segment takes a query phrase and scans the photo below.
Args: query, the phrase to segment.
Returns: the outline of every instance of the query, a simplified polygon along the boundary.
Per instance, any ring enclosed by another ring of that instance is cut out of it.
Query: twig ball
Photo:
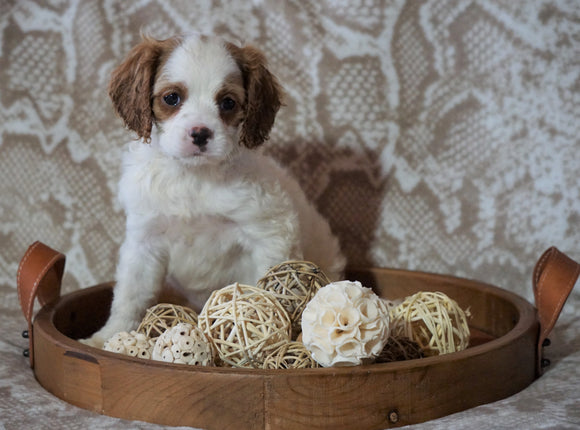
[[[204,366],[212,366],[214,362],[211,345],[202,331],[197,327],[187,323],[179,323],[168,329],[157,338],[152,353],[151,358],[155,360],[173,363]]]
[[[295,341],[292,341],[281,345],[266,358],[263,364],[263,369],[293,369],[318,368],[319,366],[303,343]]]
[[[389,337],[388,341],[381,352],[377,357],[375,363],[384,363],[408,360],[423,358],[423,353],[418,343],[406,338],[401,338]]]
[[[292,339],[296,339],[301,330],[301,323],[302,313],[306,305],[312,298],[320,288],[330,283],[328,278],[316,264],[306,261],[287,261],[271,268],[257,283],[257,287],[261,288],[272,293],[285,309],[290,317],[292,324]]]
[[[419,292],[406,298],[397,306],[390,310],[392,337],[407,337],[418,344],[425,356],[434,356],[464,350],[469,345],[470,332],[467,321],[467,315],[456,302],[445,294],[440,292]]]
[[[151,338],[155,339],[167,330],[180,323],[188,323],[193,325],[197,325],[198,316],[195,311],[187,307],[166,303],[162,303],[148,308],[142,321],[136,331],[142,333]]]
[[[265,359],[281,345],[290,341],[291,331],[291,324],[288,314],[274,296],[260,288],[236,283],[218,290],[213,291],[203,308],[199,316],[199,326],[204,332],[216,350],[220,360],[226,365],[237,367],[246,367],[261,368]]]
[[[341,281],[329,284],[319,290],[304,310],[302,318],[302,328],[303,342],[317,362],[324,367],[337,366],[352,366],[362,364],[372,360],[381,352],[389,336],[389,317],[386,305],[370,288],[363,287],[359,282]]]
[[[129,332],[123,331],[116,334],[106,341],[103,346],[103,350],[117,353],[129,356],[147,359],[151,358],[153,347],[155,342],[145,335],[134,331]]]

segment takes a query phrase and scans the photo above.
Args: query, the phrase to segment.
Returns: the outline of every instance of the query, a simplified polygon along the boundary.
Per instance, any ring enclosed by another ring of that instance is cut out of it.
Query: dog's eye
[[[172,106],[176,106],[180,103],[181,99],[178,93],[171,93],[163,96],[163,100],[167,105]]]
[[[236,105],[236,103],[232,98],[228,97],[222,99],[219,106],[222,111],[230,111],[234,109]]]

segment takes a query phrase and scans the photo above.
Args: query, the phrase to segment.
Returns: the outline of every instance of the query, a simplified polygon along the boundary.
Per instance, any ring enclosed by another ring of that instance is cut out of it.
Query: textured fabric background
[[[26,344],[19,334],[25,325],[18,306],[14,279],[20,258],[31,243],[38,239],[68,255],[63,293],[112,279],[117,251],[123,236],[124,219],[115,198],[120,152],[130,137],[115,116],[106,94],[107,76],[139,38],[139,30],[161,38],[189,31],[218,34],[232,40],[246,41],[262,48],[287,91],[287,105],[279,115],[266,151],[288,166],[338,234],[351,265],[386,266],[452,274],[482,280],[506,288],[532,300],[530,277],[535,260],[551,244],[580,261],[580,3],[576,1],[380,1],[376,0],[212,1],[126,1],[2,0],[0,8],[0,428],[160,428],[149,424],[124,422],[83,411],[58,400],[38,386],[20,353]],[[553,336],[552,369],[529,388],[513,397],[415,428],[489,427],[491,419],[494,428],[578,428],[580,424],[580,290],[575,288]]]

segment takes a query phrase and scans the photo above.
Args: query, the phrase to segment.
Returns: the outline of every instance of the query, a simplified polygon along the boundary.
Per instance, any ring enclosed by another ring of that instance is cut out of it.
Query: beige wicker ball
[[[292,369],[315,368],[319,367],[318,363],[313,359],[310,353],[302,342],[292,341],[281,345],[266,358],[263,364],[263,369]]]
[[[292,323],[292,339],[296,339],[301,330],[301,323],[302,313],[306,305],[312,298],[320,288],[331,282],[316,264],[306,261],[287,261],[271,268],[258,282],[257,286],[270,292],[277,298],[289,315]]]
[[[406,298],[397,306],[391,309],[391,337],[407,337],[418,344],[425,356],[434,356],[464,350],[469,345],[470,332],[467,321],[467,315],[454,300],[440,292],[419,292]]]
[[[265,359],[281,345],[290,342],[291,324],[288,314],[274,296],[260,288],[236,283],[213,292],[207,301],[199,316],[199,325],[213,345],[221,362],[225,365],[237,367],[246,367],[261,368]]]
[[[196,312],[187,307],[166,303],[162,303],[148,308],[142,321],[136,331],[154,339],[158,337],[167,330],[175,326],[180,323],[188,323],[193,325],[197,325],[198,316]]]

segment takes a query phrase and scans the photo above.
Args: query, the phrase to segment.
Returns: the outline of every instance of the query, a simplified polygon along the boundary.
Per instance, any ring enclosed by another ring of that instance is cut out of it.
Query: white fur
[[[245,148],[237,142],[238,129],[222,124],[213,96],[226,76],[236,71],[238,67],[219,43],[199,43],[196,37],[191,37],[172,53],[163,71],[164,79],[186,83],[190,96],[177,115],[153,128],[151,143],[133,142],[125,156],[119,188],[119,197],[127,216],[126,236],[120,250],[111,315],[106,325],[85,343],[98,346],[117,332],[134,329],[142,317],[145,309],[153,303],[165,282],[188,291],[188,298],[199,309],[212,291],[235,282],[254,284],[272,266],[290,259],[305,259],[317,263],[330,278],[337,279],[343,269],[344,259],[327,223],[307,200],[296,181],[273,161],[258,150]],[[187,131],[200,124],[212,129],[214,134],[205,152],[197,152],[187,135]]]

